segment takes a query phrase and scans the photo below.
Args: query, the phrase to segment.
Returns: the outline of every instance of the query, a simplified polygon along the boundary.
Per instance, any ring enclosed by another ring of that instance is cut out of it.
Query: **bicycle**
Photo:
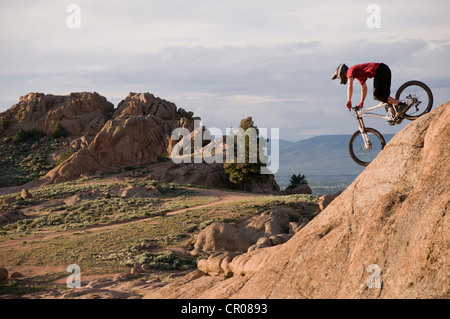
[[[368,108],[364,110],[359,106],[352,107],[350,111],[354,111],[359,129],[351,136],[348,147],[351,158],[358,164],[362,166],[367,166],[375,159],[384,148],[386,144],[385,140],[382,134],[373,128],[366,128],[364,124],[363,117],[369,117],[387,120],[392,125],[399,124],[405,119],[410,120],[414,120],[431,110],[433,102],[433,96],[429,87],[421,81],[409,81],[400,86],[395,95],[395,99],[405,102],[408,105],[406,109],[399,113],[394,106],[383,102],[376,106]],[[386,109],[387,115],[378,114],[371,112],[383,107]],[[388,112],[390,108],[394,113]]]

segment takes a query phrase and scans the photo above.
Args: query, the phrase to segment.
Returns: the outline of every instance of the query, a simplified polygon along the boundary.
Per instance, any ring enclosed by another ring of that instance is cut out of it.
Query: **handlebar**
[[[354,111],[358,111],[362,109],[363,107],[359,105],[355,106],[352,106],[350,110],[349,108],[349,111],[353,110]]]

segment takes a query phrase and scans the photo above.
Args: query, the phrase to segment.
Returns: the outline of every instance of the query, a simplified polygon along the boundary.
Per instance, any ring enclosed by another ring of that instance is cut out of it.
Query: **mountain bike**
[[[400,124],[404,119],[413,120],[430,111],[433,103],[433,96],[429,87],[425,84],[419,81],[409,81],[400,86],[396,93],[395,98],[407,104],[406,108],[399,113],[394,105],[386,103],[380,103],[379,105],[365,109],[364,110],[359,106],[352,107],[350,111],[354,110],[354,116],[357,121],[359,130],[354,133],[350,139],[348,147],[351,158],[359,165],[366,166],[372,162],[384,148],[386,144],[385,140],[382,134],[375,129],[365,127],[363,119],[365,117],[377,118],[386,120],[391,125]],[[374,113],[373,111],[384,108],[387,114]]]

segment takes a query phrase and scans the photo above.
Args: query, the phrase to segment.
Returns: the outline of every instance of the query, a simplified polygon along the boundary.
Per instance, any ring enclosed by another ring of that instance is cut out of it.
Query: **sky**
[[[204,125],[224,130],[228,127],[237,127],[241,119],[251,115],[259,128],[279,128],[281,139],[296,141],[310,136],[334,134],[352,134],[357,128],[356,122],[346,109],[346,87],[330,78],[341,61],[349,65],[367,62],[383,62],[392,69],[392,97],[400,85],[409,80],[421,80],[429,85],[435,97],[434,108],[450,100],[450,4],[449,0],[407,1],[318,0],[312,1],[290,0],[267,1],[235,0],[220,1],[216,0],[130,0],[126,1],[110,0],[0,0],[0,112],[17,103],[20,97],[30,92],[67,95],[71,92],[97,92],[116,105],[131,92],[150,92],[200,116]],[[368,120],[365,124],[386,133],[396,133],[405,125],[391,127],[381,120]],[[372,99],[372,80],[368,80],[369,93],[365,105],[370,106],[379,104]],[[359,85],[355,85],[353,103],[359,103]],[[79,16],[67,8],[72,4],[79,6]],[[73,28],[74,17],[79,17],[79,27]]]

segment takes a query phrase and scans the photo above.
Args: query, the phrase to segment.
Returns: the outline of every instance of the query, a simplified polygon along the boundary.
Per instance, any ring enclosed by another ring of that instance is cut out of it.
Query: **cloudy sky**
[[[307,136],[330,134],[352,134],[357,124],[345,108],[346,88],[330,78],[340,61],[350,65],[367,62],[385,62],[393,72],[392,95],[403,82],[413,79],[422,80],[432,88],[436,106],[450,100],[450,4],[449,0],[408,1],[316,0],[312,1],[290,0],[226,0],[131,0],[127,1],[109,0],[0,0],[0,112],[18,102],[19,97],[30,92],[39,92],[63,95],[80,91],[96,91],[116,105],[131,92],[148,92],[171,101],[201,117],[205,126],[223,129],[239,124],[240,119],[251,115],[260,128],[279,128],[281,138],[294,141]],[[66,12],[72,2],[80,7],[80,28],[69,28],[67,22],[73,12]],[[381,120],[371,120],[368,124],[386,133],[396,133],[402,127],[390,127]],[[380,28],[368,28],[367,20],[377,22],[373,19],[375,12],[366,10],[374,3],[380,10]],[[376,105],[372,98],[372,80],[368,80],[370,92],[365,105]],[[359,102],[359,85],[352,102]]]

